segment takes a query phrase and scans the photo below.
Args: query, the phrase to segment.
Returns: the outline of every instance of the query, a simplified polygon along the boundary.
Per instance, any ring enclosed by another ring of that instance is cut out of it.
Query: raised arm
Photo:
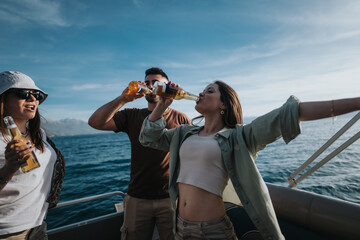
[[[360,97],[356,98],[341,99],[326,101],[302,102],[299,105],[299,121],[307,121],[336,116],[348,113],[354,111],[360,110]]]
[[[168,98],[160,97],[160,101],[158,103],[155,108],[149,116],[148,120],[153,122],[161,118],[166,109],[170,106],[173,100],[174,99]]]
[[[128,92],[128,88],[126,88],[119,97],[118,97],[102,106],[95,111],[91,116],[88,121],[88,124],[92,127],[99,130],[103,130],[116,131],[117,129],[116,125],[113,119],[113,117],[117,111],[121,108],[127,103],[144,96],[144,94],[131,94]]]

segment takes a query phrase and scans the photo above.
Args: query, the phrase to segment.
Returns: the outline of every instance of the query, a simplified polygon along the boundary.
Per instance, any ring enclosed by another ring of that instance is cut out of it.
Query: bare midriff
[[[180,217],[186,220],[193,221],[208,221],[218,219],[224,216],[226,212],[223,201],[221,197],[199,188],[192,185],[182,183],[178,183],[179,191],[179,201],[178,208]]]

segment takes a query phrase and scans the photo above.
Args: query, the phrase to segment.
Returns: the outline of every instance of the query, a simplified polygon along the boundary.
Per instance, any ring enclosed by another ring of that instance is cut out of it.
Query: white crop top
[[[180,161],[180,172],[177,181],[183,183],[198,187],[221,197],[225,187],[229,178],[222,160],[221,151],[219,146],[213,135],[207,136],[192,135],[185,140],[181,146],[179,151]]]

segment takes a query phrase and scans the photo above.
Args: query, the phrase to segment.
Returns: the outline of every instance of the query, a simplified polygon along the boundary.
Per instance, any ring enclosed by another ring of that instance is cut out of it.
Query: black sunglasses
[[[32,92],[30,92],[30,90],[21,89],[18,89],[14,90],[8,91],[15,94],[18,98],[23,99],[30,99],[32,94],[32,97],[33,95],[35,99],[39,101],[43,100],[45,98],[45,94],[43,92],[36,90],[32,90]]]

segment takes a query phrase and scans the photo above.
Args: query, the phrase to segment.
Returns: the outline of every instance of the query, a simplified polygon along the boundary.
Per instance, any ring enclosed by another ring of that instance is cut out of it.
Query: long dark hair
[[[222,81],[217,80],[213,83],[218,86],[220,93],[220,99],[226,107],[226,109],[224,109],[224,114],[221,115],[224,125],[230,128],[234,128],[237,124],[243,124],[242,108],[237,94],[236,91],[227,84]],[[192,122],[194,125],[195,120],[202,120],[203,116],[202,115],[193,119]]]
[[[34,147],[38,149],[42,152],[44,151],[44,143],[42,139],[42,132],[40,127],[41,123],[41,117],[39,112],[37,108],[35,116],[33,119],[28,120],[27,124],[27,128],[29,132],[32,143],[36,146]],[[8,115],[7,114],[5,108],[4,108],[6,97],[7,92],[1,94],[1,107],[0,111],[1,123],[1,131],[2,135],[7,142],[11,140],[6,137],[7,131],[3,118]]]

